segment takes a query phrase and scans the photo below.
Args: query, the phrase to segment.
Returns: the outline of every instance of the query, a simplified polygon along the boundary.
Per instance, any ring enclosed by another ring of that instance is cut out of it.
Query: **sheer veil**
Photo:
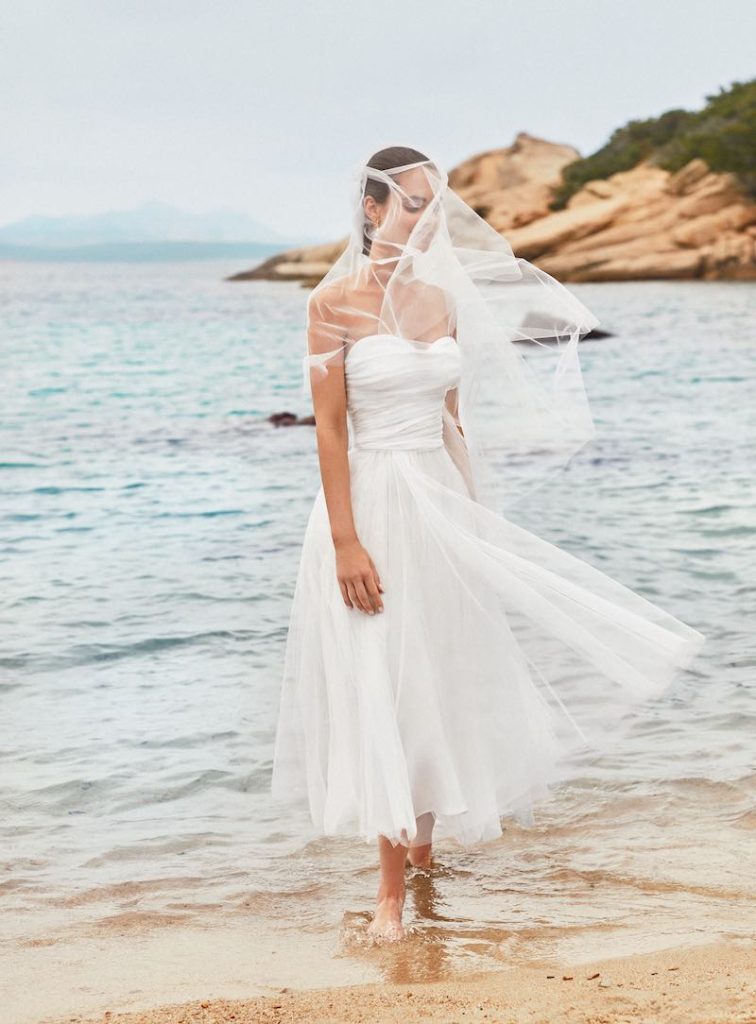
[[[330,370],[342,370],[352,346],[376,335],[392,334],[422,344],[452,335],[460,346],[462,372],[458,386],[448,392],[442,412],[444,441],[475,499],[498,512],[532,490],[569,461],[595,434],[578,358],[578,342],[600,322],[575,295],[548,274],[513,252],[510,244],[453,191],[438,164],[413,150],[393,151],[419,157],[387,168],[361,163],[351,172],[351,229],[345,249],[309,296],[307,307],[307,352],[303,360],[305,392],[313,395]]]

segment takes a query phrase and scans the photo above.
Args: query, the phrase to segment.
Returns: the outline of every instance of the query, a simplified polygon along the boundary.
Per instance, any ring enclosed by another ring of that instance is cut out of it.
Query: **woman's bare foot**
[[[405,866],[411,866],[425,868],[430,868],[432,864],[432,844],[426,844],[421,846],[411,847],[408,850]]]
[[[404,890],[400,894],[382,895],[379,890],[376,908],[373,918],[367,928],[367,934],[372,937],[393,940],[397,940],[405,937],[405,930],[401,922],[401,918],[405,897]]]
[[[405,867],[410,866],[425,868],[431,868],[432,835],[435,822],[435,813],[428,811],[416,817],[416,835],[408,846]]]

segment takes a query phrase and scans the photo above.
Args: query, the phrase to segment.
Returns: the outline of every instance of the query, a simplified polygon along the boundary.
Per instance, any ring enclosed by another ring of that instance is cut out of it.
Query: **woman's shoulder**
[[[343,302],[357,283],[356,275],[350,274],[332,281],[316,285],[307,300],[308,308],[331,308]]]

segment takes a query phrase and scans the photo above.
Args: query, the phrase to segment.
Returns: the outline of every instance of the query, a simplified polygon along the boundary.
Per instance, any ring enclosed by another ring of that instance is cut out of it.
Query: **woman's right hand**
[[[383,612],[383,603],[381,597],[383,589],[378,572],[370,555],[358,540],[356,539],[336,545],[336,571],[339,584],[345,604],[350,608],[356,607],[371,615],[376,611]]]

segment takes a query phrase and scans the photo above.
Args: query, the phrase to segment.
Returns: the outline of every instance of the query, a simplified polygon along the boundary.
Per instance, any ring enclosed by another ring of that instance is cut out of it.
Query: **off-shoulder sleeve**
[[[302,388],[305,393],[311,393],[313,388],[327,376],[330,369],[343,367],[346,348],[345,331],[338,319],[331,303],[323,295],[313,294],[308,301],[307,314],[306,337],[307,341],[306,352],[302,359]]]

